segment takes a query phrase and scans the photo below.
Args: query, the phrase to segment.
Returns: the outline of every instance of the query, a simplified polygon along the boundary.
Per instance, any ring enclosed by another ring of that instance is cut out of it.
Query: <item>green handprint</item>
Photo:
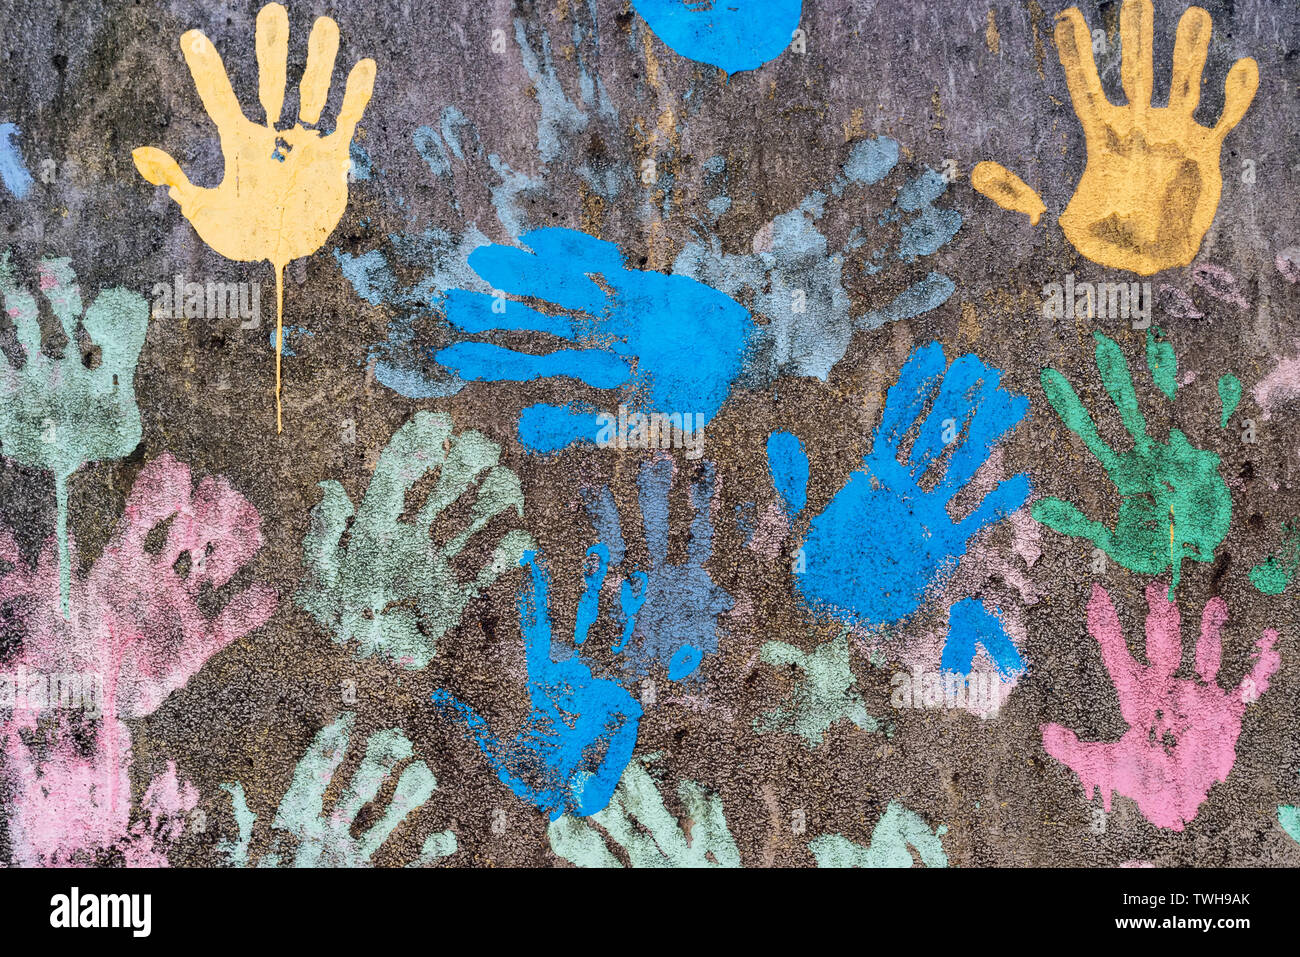
[[[497,544],[492,561],[469,583],[458,578],[452,564],[471,537],[509,508],[522,517],[524,499],[517,475],[499,463],[500,447],[475,430],[453,435],[450,417],[421,411],[399,428],[381,454],[362,505],[356,508],[338,481],[321,482],[324,498],[311,512],[311,527],[302,544],[309,580],[296,596],[297,602],[331,632],[337,643],[358,640],[362,658],[378,653],[410,669],[424,668],[436,652],[436,641],[459,622],[466,604],[508,569],[516,568],[524,552],[535,547],[530,536],[519,528],[506,533]],[[473,488],[480,475],[468,526],[439,544],[430,534],[441,513]],[[408,492],[423,476],[438,469],[437,484],[412,522],[402,520]]]
[[[823,835],[810,842],[809,847],[820,867],[911,868],[915,863],[910,847],[915,849],[920,860],[927,868],[946,867],[948,862],[940,839],[948,830],[944,824],[934,831],[915,813],[892,800],[874,829],[868,846],[864,847],[850,841],[841,835]]]
[[[271,827],[298,840],[292,867],[367,867],[378,850],[404,820],[428,800],[436,788],[436,778],[423,761],[416,760],[406,765],[397,779],[390,804],[376,822],[358,836],[352,836],[358,816],[386,787],[399,765],[412,757],[414,750],[410,741],[397,729],[378,730],[368,738],[362,761],[330,813],[324,811],[324,798],[348,748],[355,721],[354,713],[345,713],[318,733],[294,770],[292,782],[281,801]],[[239,834],[236,842],[221,841],[217,848],[233,866],[247,866],[255,816],[248,807],[241,784],[221,784],[230,795]],[[424,864],[456,852],[457,840],[449,829],[427,837],[415,865]],[[257,862],[259,867],[277,867],[282,864],[281,838],[276,836],[271,851]]]
[[[8,250],[0,258],[0,288],[24,358],[20,368],[0,360],[0,441],[5,455],[28,467],[53,473],[57,509],[56,532],[59,544],[61,609],[68,618],[71,575],[67,528],[67,481],[86,462],[124,457],[134,450],[142,435],[133,382],[135,366],[147,332],[149,314],[146,299],[121,287],[104,290],[85,311],[69,258],[46,260],[39,265],[39,286],[67,340],[58,359],[43,352],[37,302],[30,292],[16,285]],[[79,324],[99,351],[98,361],[84,360],[77,335]]]
[[[1226,535],[1231,516],[1231,495],[1219,471],[1218,455],[1192,446],[1180,430],[1170,429],[1167,442],[1156,441],[1147,434],[1146,421],[1138,405],[1128,365],[1117,343],[1098,332],[1095,356],[1101,380],[1134,444],[1132,450],[1116,453],[1101,438],[1092,419],[1068,381],[1054,369],[1043,370],[1041,380],[1048,399],[1066,426],[1079,436],[1102,465],[1123,498],[1114,530],[1085,517],[1073,504],[1056,498],[1041,499],[1031,509],[1034,519],[1066,535],[1088,539],[1125,568],[1146,575],[1157,575],[1172,566],[1173,574],[1168,597],[1172,600],[1184,558],[1208,563]],[[1176,395],[1176,365],[1172,349],[1154,329],[1147,334],[1147,360],[1154,382],[1171,401]]]
[[[631,867],[741,867],[740,856],[727,826],[720,797],[692,781],[682,781],[676,790],[690,821],[686,831],[671,813],[642,763],[630,762],[611,800],[603,810],[584,819],[566,814],[549,824],[548,835],[553,851],[579,867],[623,867],[601,834],[590,822],[598,823],[611,840],[624,849]]]
[[[881,723],[868,713],[861,697],[851,690],[856,681],[850,666],[850,651],[846,632],[821,645],[814,652],[806,652],[786,642],[767,642],[760,650],[761,660],[774,666],[795,666],[803,672],[804,678],[795,689],[789,704],[757,717],[752,724],[756,733],[788,732],[800,734],[809,748],[815,748],[823,742],[825,732],[833,724],[846,718],[862,730],[873,732],[880,729]]]

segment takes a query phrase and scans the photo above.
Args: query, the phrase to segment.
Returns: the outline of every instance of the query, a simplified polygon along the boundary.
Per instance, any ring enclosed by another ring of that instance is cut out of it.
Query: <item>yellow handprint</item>
[[[1168,107],[1151,106],[1153,79],[1153,7],[1150,0],[1125,0],[1120,13],[1121,81],[1128,103],[1120,108],[1107,100],[1093,56],[1091,34],[1078,8],[1067,9],[1056,19],[1055,40],[1071,97],[1087,142],[1087,165],[1075,193],[1059,220],[1066,237],[1082,255],[1101,265],[1148,275],[1192,262],[1215,216],[1221,193],[1220,152],[1225,136],[1242,120],[1260,84],[1257,63],[1249,57],[1237,61],[1226,76],[1224,111],[1214,128],[1203,127],[1194,120],[1212,27],[1209,12],[1193,6],[1183,14],[1177,29]],[[1005,208],[1027,213],[1034,224],[1045,207],[1035,192],[1011,172],[994,162],[979,163],[971,173],[973,187]]]
[[[283,270],[290,261],[316,252],[336,226],[346,206],[350,142],[373,90],[376,68],[374,60],[362,59],[351,70],[334,132],[324,137],[314,129],[327,98],[340,38],[336,22],[328,17],[317,18],[310,33],[306,66],[300,84],[299,120],[291,129],[277,130],[285,95],[289,26],[287,10],[273,2],[261,8],[256,21],[256,50],[259,72],[259,98],[267,119],[264,126],[248,120],[243,114],[220,57],[210,40],[200,30],[188,30],[181,38],[182,50],[205,108],[218,130],[225,163],[224,179],[215,189],[193,186],[171,155],[151,147],[140,147],[131,154],[141,175],[155,185],[168,185],[169,194],[205,242],[224,257],[239,261],[269,261],[275,270],[277,299],[276,358],[276,429],[281,432],[280,369],[282,338]]]

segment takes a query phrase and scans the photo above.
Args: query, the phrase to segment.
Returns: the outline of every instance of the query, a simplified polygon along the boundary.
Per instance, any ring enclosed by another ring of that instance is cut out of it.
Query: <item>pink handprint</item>
[[[58,563],[52,543],[43,550],[33,569],[24,562],[9,531],[0,528],[0,559],[10,568],[0,579],[0,602],[12,608],[23,646],[6,668],[33,675],[93,677],[97,687],[96,714],[79,711],[18,708],[0,730],[13,795],[10,830],[16,857],[24,864],[76,862],[97,850],[116,846],[131,860],[159,860],[151,839],[159,823],[153,811],[148,832],[129,831],[131,734],[124,720],[148,717],[223,647],[266,623],[278,601],[273,589],[254,584],[230,599],[216,616],[207,617],[198,604],[201,588],[223,586],[262,545],[259,512],[223,478],[206,477],[193,488],[189,468],[165,455],[142,470],[130,492],[119,528],[89,572],[73,576],[72,618],[66,621],[60,612]],[[158,778],[149,789],[154,796],[176,792],[175,808],[191,804],[189,784]],[[161,546],[153,549],[150,533],[168,522]],[[148,846],[133,850],[146,837]]]
[[[1217,596],[1205,605],[1194,664],[1200,680],[1173,678],[1183,656],[1178,607],[1167,600],[1165,587],[1155,583],[1147,587],[1146,656],[1149,664],[1144,668],[1129,654],[1115,609],[1106,590],[1095,584],[1088,607],[1087,628],[1101,646],[1103,660],[1116,687],[1122,715],[1130,727],[1118,742],[1080,742],[1075,732],[1056,724],[1042,726],[1045,751],[1077,773],[1089,799],[1100,786],[1106,811],[1110,811],[1113,790],[1134,800],[1145,817],[1155,826],[1180,830],[1193,819],[1214,784],[1225,781],[1233,766],[1245,708],[1268,689],[1269,680],[1280,665],[1276,630],[1266,630],[1257,642],[1253,668],[1236,689],[1225,691],[1216,683],[1221,659],[1220,633],[1228,615],[1226,603]]]

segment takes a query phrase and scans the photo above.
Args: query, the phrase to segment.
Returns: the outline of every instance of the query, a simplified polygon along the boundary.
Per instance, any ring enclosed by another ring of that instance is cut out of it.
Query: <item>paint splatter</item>
[[[869,732],[880,730],[882,724],[868,713],[860,695],[853,691],[856,681],[850,666],[850,651],[847,634],[842,632],[838,637],[822,644],[810,653],[785,642],[766,642],[760,650],[760,659],[769,665],[798,669],[802,674],[788,703],[755,719],[753,726],[756,734],[793,733],[802,737],[807,748],[815,748],[823,742],[826,731],[840,720],[850,721],[860,729]]]

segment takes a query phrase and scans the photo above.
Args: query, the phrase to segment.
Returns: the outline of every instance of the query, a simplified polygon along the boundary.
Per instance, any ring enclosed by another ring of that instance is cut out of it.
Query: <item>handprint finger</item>
[[[446,456],[444,445],[452,432],[452,421],[446,414],[421,411],[397,430],[379,457],[365,497],[357,512],[357,531],[372,536],[380,536],[391,530],[404,511],[406,493],[427,471],[441,466]]]
[[[588,548],[583,570],[584,590],[579,602],[575,621],[574,644],[580,646],[585,643],[591,625],[595,622],[599,612],[599,598],[609,567],[609,549],[600,542]]]
[[[713,538],[712,509],[716,478],[712,462],[705,462],[704,467],[704,478],[691,486],[691,499],[694,513],[688,546],[688,566],[701,569],[711,556]]]
[[[616,389],[631,379],[632,370],[630,361],[601,349],[562,349],[542,354],[526,353],[483,342],[461,342],[438,351],[434,357],[436,361],[468,381],[529,381],[539,378],[562,377],[572,378],[598,389]]]
[[[1241,121],[1251,104],[1259,86],[1259,74],[1257,62],[1252,58],[1245,58],[1236,62],[1227,75],[1225,82],[1225,99],[1223,112],[1214,129],[1214,134],[1220,141]]]
[[[940,344],[935,342],[915,349],[900,371],[897,381],[887,392],[884,410],[867,461],[887,465],[894,460],[903,437],[912,426],[946,369],[947,361]]]
[[[673,462],[668,459],[660,459],[642,466],[637,479],[639,504],[642,517],[649,562],[652,569],[667,564],[670,495],[673,473]]]
[[[0,260],[0,290],[3,294],[6,312],[15,325],[16,336],[26,356],[27,371],[41,363],[41,346],[42,336],[39,321],[39,311],[35,300],[30,292],[15,283],[10,253],[7,249]]]
[[[598,316],[603,315],[607,307],[606,294],[588,275],[593,273],[613,277],[625,272],[618,248],[613,244],[573,230],[558,229],[533,230],[518,238],[527,248],[496,245],[479,247],[470,254],[468,262],[475,272],[493,287],[509,294],[544,300],[561,308]]]
[[[355,515],[355,507],[340,483],[331,479],[318,484],[323,494],[321,502],[312,510],[309,529],[304,538],[303,545],[304,565],[315,579],[317,587],[327,588],[337,581],[339,576],[339,546],[348,522]]]
[[[986,525],[1005,518],[1022,507],[1027,500],[1030,493],[1029,477],[1024,472],[1003,481],[985,496],[978,507],[965,519],[959,524],[963,535],[969,538]]]
[[[1251,704],[1268,689],[1271,678],[1281,664],[1281,658],[1276,649],[1278,634],[1274,629],[1267,629],[1256,643],[1254,661],[1251,671],[1244,677],[1237,690],[1237,695],[1242,704]]]
[[[480,593],[490,586],[493,582],[508,570],[518,568],[523,555],[537,547],[531,535],[522,529],[513,529],[504,536],[494,550],[491,562],[481,569],[473,584],[474,591]]]
[[[1071,537],[1081,537],[1090,540],[1105,552],[1110,555],[1112,534],[1103,524],[1087,518],[1074,504],[1057,498],[1044,498],[1035,502],[1032,509],[1032,517],[1037,521],[1061,533]]]
[[[194,29],[183,34],[180,41],[181,47],[195,84],[206,111],[221,133],[247,122],[232,88],[221,57],[209,39],[201,31]],[[149,179],[149,174],[142,168],[141,173]]]
[[[944,476],[935,489],[936,493],[956,496],[990,457],[993,447],[1023,419],[1029,408],[1028,398],[994,387],[987,381],[967,427],[967,435],[950,457]]]
[[[417,526],[431,529],[439,514],[464,494],[478,475],[499,461],[500,447],[482,434],[471,429],[453,437],[450,448],[441,464],[437,485],[421,508],[415,521]]]
[[[1179,22],[1176,33],[1169,101],[1169,108],[1185,112],[1189,118],[1194,114],[1199,103],[1202,76],[1212,31],[1212,19],[1209,12],[1199,7],[1191,7],[1184,13]]]
[[[1108,337],[1098,332],[1093,334],[1097,343],[1095,352],[1096,362],[1103,386],[1119,412],[1123,425],[1138,446],[1147,442],[1146,421],[1139,407],[1127,361],[1118,345]]]
[[[292,780],[281,801],[272,825],[276,829],[303,833],[318,822],[323,813],[324,796],[338,768],[342,763],[356,718],[355,713],[345,712],[332,723],[319,731],[295,768]]]
[[[345,145],[350,143],[356,128],[372,95],[376,73],[376,65],[374,60],[366,58],[359,61],[351,70],[346,82],[344,97],[338,117],[335,131],[330,137],[339,137],[339,141]]]
[[[39,286],[54,315],[59,321],[67,341],[65,349],[77,350],[76,330],[84,309],[78,285],[70,266],[70,259],[64,258],[43,260],[38,268]]]
[[[287,9],[278,3],[271,3],[262,7],[256,18],[255,44],[259,73],[259,99],[266,113],[267,126],[273,127],[279,122],[286,90],[289,24]]]
[[[399,778],[395,788],[392,800],[384,814],[359,840],[363,857],[368,860],[377,852],[401,823],[415,810],[429,800],[436,788],[436,778],[423,761],[417,761],[405,768]]]
[[[793,520],[805,508],[810,471],[809,459],[800,439],[791,432],[775,432],[770,435],[767,444],[767,460],[774,487],[784,502],[788,519]]]
[[[635,571],[620,585],[620,606],[623,622],[623,629],[618,642],[610,649],[617,654],[623,652],[635,629],[637,617],[648,596],[649,584],[648,574],[641,571]]]
[[[616,504],[608,486],[602,486],[597,492],[584,488],[582,494],[585,508],[595,528],[597,539],[608,548],[611,564],[618,565],[622,563],[625,551],[625,546]]]
[[[1154,68],[1153,63],[1153,52],[1154,12],[1151,0],[1124,0],[1120,15],[1120,31],[1122,56],[1121,71],[1121,81],[1129,105],[1139,115],[1151,105]]]
[[[340,796],[332,816],[337,820],[350,823],[355,820],[361,809],[375,800],[386,781],[390,778],[398,764],[411,758],[414,751],[412,744],[404,735],[392,728],[375,732],[368,738],[362,760]]]
[[[445,312],[448,323],[472,335],[501,330],[541,332],[567,339],[575,338],[576,330],[570,317],[563,313],[547,315],[521,303],[510,301],[501,302],[496,296],[467,290],[456,289],[447,291],[445,298]]]
[[[173,158],[162,150],[151,147],[140,147],[132,151],[132,159],[138,171],[147,181],[156,186],[168,186],[170,197],[181,206],[183,212],[190,208],[196,194],[207,191],[194,186]]]
[[[1106,590],[1099,585],[1094,584],[1087,608],[1087,630],[1099,644],[1104,664],[1115,688],[1123,717],[1131,726],[1141,719],[1141,703],[1138,697],[1142,686],[1140,678],[1141,668],[1128,650],[1116,609]]]
[[[1072,6],[1057,17],[1054,35],[1060,61],[1075,110],[1088,139],[1100,129],[1103,117],[1110,107],[1102,86],[1094,58],[1091,33],[1080,11]]]
[[[1206,684],[1212,684],[1216,682],[1221,662],[1221,632],[1228,616],[1227,603],[1219,596],[1215,596],[1206,605],[1202,613],[1201,634],[1195,653],[1195,666],[1197,673]]]
[[[148,330],[148,303],[139,295],[123,288],[113,288],[101,292],[89,306],[82,319],[82,324],[89,337],[100,349],[100,363],[89,372],[99,395],[117,394],[134,397],[133,378],[136,364]]]
[[[921,425],[908,457],[909,463],[918,479],[951,442],[955,440],[978,397],[974,392],[985,368],[978,358],[968,353],[954,361],[948,370],[928,414]]]
[[[1086,798],[1091,801],[1096,789],[1095,782],[1106,779],[1106,771],[1114,749],[1108,744],[1097,742],[1081,742],[1074,731],[1059,724],[1053,723],[1041,726],[1041,731],[1044,750],[1052,757],[1075,772],[1080,778]],[[1104,808],[1109,812],[1111,808],[1112,792],[1103,786],[1102,793]]]
[[[260,549],[262,542],[260,515],[255,507],[234,489],[225,478],[208,476],[200,482],[187,509],[173,522],[167,549],[174,563],[181,551],[189,551],[193,560],[192,578],[194,582],[209,581],[216,587],[222,587]]]
[[[1182,650],[1180,613],[1176,604],[1167,599],[1164,588],[1159,583],[1152,583],[1145,589],[1149,609],[1145,624],[1146,642],[1146,658],[1151,671],[1162,680],[1171,677],[1181,663]]]
[[[494,517],[512,509],[518,517],[522,517],[524,500],[520,481],[514,472],[502,466],[498,466],[490,471],[479,486],[468,526],[444,545],[444,553],[449,560],[458,554],[472,536],[489,524]]]
[[[299,120],[305,125],[313,125],[317,123],[328,97],[331,78],[339,46],[339,30],[336,22],[328,17],[319,17],[314,21],[309,37],[306,66],[300,82]]]
[[[1050,403],[1064,424],[1080,438],[1108,472],[1113,470],[1119,462],[1118,456],[1101,437],[1090,414],[1066,378],[1054,369],[1046,369],[1041,374],[1040,381]]]

